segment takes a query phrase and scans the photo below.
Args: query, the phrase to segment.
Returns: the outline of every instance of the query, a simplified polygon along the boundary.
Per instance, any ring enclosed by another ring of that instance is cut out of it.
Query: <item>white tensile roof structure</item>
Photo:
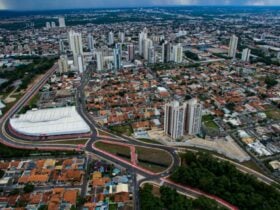
[[[52,136],[56,135],[79,134],[86,133],[90,132],[90,128],[78,113],[76,110],[75,105],[71,107],[53,108],[49,109],[35,110],[28,111],[24,114],[20,115],[19,117],[11,118],[10,123],[11,127],[17,132],[25,135],[34,136]]]

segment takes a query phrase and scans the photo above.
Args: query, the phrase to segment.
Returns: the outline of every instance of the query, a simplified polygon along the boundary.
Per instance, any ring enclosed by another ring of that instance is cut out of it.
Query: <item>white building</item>
[[[65,18],[63,17],[59,17],[58,22],[59,20],[59,27],[61,28],[66,27],[65,20]]]
[[[173,139],[177,139],[182,137],[187,134],[190,135],[195,135],[199,133],[201,128],[202,110],[202,105],[198,103],[196,99],[192,99],[188,101],[182,104],[182,105],[177,101],[172,102],[165,105],[164,128],[165,134],[169,136]]]
[[[52,28],[56,28],[56,23],[55,22],[51,22],[51,26]]]
[[[99,52],[96,52],[96,56],[97,66],[97,70],[99,71],[103,70],[104,66],[104,61],[103,54],[100,50]]]
[[[177,63],[181,63],[183,60],[183,48],[181,44],[176,44],[178,45],[173,46],[173,61]]]
[[[144,46],[144,40],[147,39],[148,35],[147,33],[147,29],[145,27],[144,29],[139,35],[139,54],[143,56]]]
[[[76,110],[74,106],[72,107],[54,108],[48,109],[36,110],[32,110],[28,111],[24,114],[22,114],[17,117],[11,118],[9,123],[12,129],[19,133],[30,136],[49,136],[60,135],[77,134],[90,133],[90,128]]]
[[[153,46],[149,48],[148,51],[148,63],[153,64],[156,62],[156,56],[155,49]]]
[[[83,57],[80,53],[77,57],[78,61],[78,71],[79,73],[83,73],[85,69],[85,67]]]
[[[123,43],[124,43],[125,39],[125,33],[123,32],[119,32],[118,37],[120,42]]]
[[[153,43],[151,39],[146,38],[146,39],[143,40],[143,44],[144,42],[143,47],[143,56],[145,60],[148,60],[149,56],[148,58],[149,54],[149,47],[150,49],[153,45]]]
[[[185,127],[185,131],[190,135],[195,135],[199,133],[201,128],[202,112],[202,104],[198,103],[197,99],[191,99],[185,104],[187,119]]]
[[[50,29],[51,27],[51,26],[50,22],[46,22],[46,29]]]
[[[247,62],[251,61],[250,60],[250,58],[251,50],[248,48],[247,48],[243,50],[242,53],[242,61]]]
[[[62,73],[68,72],[69,68],[68,64],[68,60],[67,55],[61,55],[58,63],[59,65],[59,72]]]
[[[236,57],[237,48],[238,44],[238,37],[234,35],[232,35],[232,38],[231,36],[230,41],[228,55],[229,57],[234,58]]]
[[[185,111],[184,106],[180,106],[179,102],[177,101],[175,101],[165,105],[164,127],[165,134],[169,135],[172,139],[177,139],[183,136],[184,134],[185,115]]]
[[[108,35],[108,45],[113,45],[115,41],[114,40],[114,34],[111,30]]]
[[[68,35],[69,35],[69,42],[70,48],[73,54],[74,64],[75,68],[80,72],[82,71],[84,67],[81,67],[81,65],[84,65],[83,58],[83,50],[82,37],[81,33],[78,33],[71,30]]]
[[[87,38],[88,40],[88,47],[90,51],[94,51],[94,46],[95,42],[93,37],[92,34],[88,34]]]

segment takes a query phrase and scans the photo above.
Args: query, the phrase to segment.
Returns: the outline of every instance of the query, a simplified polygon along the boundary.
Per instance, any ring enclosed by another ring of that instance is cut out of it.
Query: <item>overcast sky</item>
[[[280,6],[280,0],[0,0],[0,9],[25,10],[51,9],[79,8],[89,8],[112,7],[124,7],[159,6],[182,5],[248,5],[269,6],[276,5]]]

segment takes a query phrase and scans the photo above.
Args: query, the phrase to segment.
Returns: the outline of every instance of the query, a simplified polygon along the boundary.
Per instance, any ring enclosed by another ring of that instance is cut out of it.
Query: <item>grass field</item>
[[[211,115],[206,115],[202,117],[202,121],[205,126],[212,129],[219,129],[218,125],[214,122],[214,117]]]
[[[136,147],[136,151],[138,159],[138,165],[153,172],[160,172],[166,170],[172,163],[172,159],[171,155],[167,152],[162,150],[156,149],[147,148],[143,147]]]
[[[128,147],[123,146],[119,145],[110,144],[102,142],[98,141],[100,142],[95,143],[95,147],[99,149],[103,150],[112,154],[120,157],[126,159],[130,160],[130,148]]]

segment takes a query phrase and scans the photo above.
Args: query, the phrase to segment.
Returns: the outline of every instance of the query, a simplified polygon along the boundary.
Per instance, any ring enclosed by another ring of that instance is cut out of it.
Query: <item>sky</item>
[[[155,6],[161,6],[184,5],[242,5],[265,6],[280,6],[280,0],[0,0],[0,10],[33,10],[56,9],[81,8],[95,8],[118,7],[132,7]]]

